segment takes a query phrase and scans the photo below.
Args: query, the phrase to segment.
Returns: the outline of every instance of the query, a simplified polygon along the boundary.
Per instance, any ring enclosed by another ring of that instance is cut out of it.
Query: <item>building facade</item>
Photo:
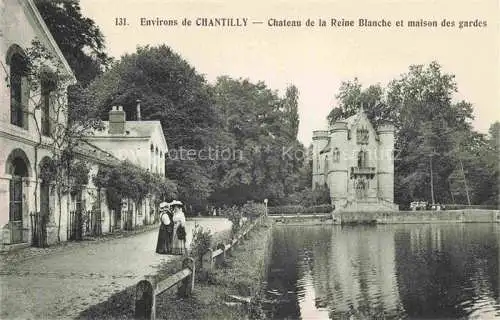
[[[94,131],[89,135],[85,137],[85,141],[92,145],[109,153],[121,161],[128,161],[137,166],[161,177],[165,177],[165,160],[167,155],[168,149],[161,123],[160,121],[144,121],[140,120],[132,121],[127,121],[125,112],[121,106],[113,106],[109,112],[109,121],[103,121],[103,129]],[[152,198],[146,198],[142,203],[136,204],[131,201],[124,199],[122,209],[115,213],[113,228],[117,229],[122,228],[131,228],[154,221],[157,209]],[[138,119],[140,119],[140,106],[138,106]]]
[[[67,75],[68,83],[63,85],[64,90],[76,81],[70,68],[36,8],[32,0],[0,1],[0,61],[2,66],[0,81],[0,246],[23,243],[30,243],[33,226],[33,213],[42,211],[49,222],[47,232],[54,238],[66,239],[66,228],[56,227],[55,221],[66,227],[66,216],[58,217],[50,216],[48,212],[60,212],[58,205],[66,207],[67,196],[59,204],[52,198],[49,185],[40,178],[40,173],[53,154],[53,143],[49,129],[55,124],[56,119],[61,125],[66,122],[66,114],[54,114],[51,107],[53,92],[46,89],[44,83],[39,83],[37,90],[32,89],[38,86],[31,84],[26,73],[27,67],[27,50],[33,46],[33,41],[37,40],[62,67],[61,72]],[[55,66],[47,65],[48,70]],[[64,91],[57,94],[65,95]]]
[[[346,119],[337,121],[330,126],[329,130],[319,130],[313,132],[313,176],[312,187],[327,185],[330,191],[332,203],[337,211],[373,211],[398,210],[398,206],[394,204],[394,127],[390,124],[384,124],[375,129],[361,107],[357,114]]]

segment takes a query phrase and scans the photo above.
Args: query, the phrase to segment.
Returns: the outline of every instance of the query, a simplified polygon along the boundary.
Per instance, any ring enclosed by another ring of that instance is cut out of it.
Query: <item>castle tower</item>
[[[378,178],[378,197],[391,202],[394,202],[394,162],[393,157],[395,137],[394,136],[394,126],[389,123],[379,126],[377,132],[379,137],[378,158],[377,172]]]
[[[330,189],[330,193],[332,201],[336,208],[345,205],[347,198],[348,170],[348,156],[349,154],[347,136],[348,132],[347,123],[344,121],[336,121],[330,129],[331,149],[330,155],[332,159],[327,182]]]
[[[312,178],[312,189],[314,189],[317,184],[322,186],[326,182],[326,178],[324,172],[325,170],[324,165],[324,155],[320,155],[320,153],[327,145],[329,141],[328,131],[322,130],[313,131],[313,146],[312,155],[313,159]]]

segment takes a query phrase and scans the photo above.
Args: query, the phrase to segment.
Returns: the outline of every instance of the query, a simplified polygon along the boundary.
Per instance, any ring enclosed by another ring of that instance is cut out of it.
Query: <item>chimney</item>
[[[139,99],[136,100],[137,104],[137,121],[141,121],[141,108],[140,106],[141,100]]]
[[[125,130],[125,126],[126,116],[124,111],[123,110],[122,106],[113,106],[109,113],[109,133],[112,134],[124,134]]]

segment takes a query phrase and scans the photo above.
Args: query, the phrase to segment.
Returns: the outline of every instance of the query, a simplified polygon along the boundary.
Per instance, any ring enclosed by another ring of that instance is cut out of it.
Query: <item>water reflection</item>
[[[499,280],[499,226],[494,224],[475,224],[437,225],[407,225],[367,227],[297,226],[275,227],[273,236],[272,255],[268,270],[267,299],[272,302],[268,309],[272,318],[333,319],[383,318],[387,319],[418,318],[500,317]]]

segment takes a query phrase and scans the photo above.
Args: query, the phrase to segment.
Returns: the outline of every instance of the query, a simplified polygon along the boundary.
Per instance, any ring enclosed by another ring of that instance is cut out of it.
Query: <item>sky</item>
[[[225,75],[235,78],[247,78],[253,81],[263,81],[282,96],[289,84],[297,85],[299,92],[299,140],[307,146],[311,142],[312,131],[326,129],[326,117],[337,102],[335,98],[341,83],[356,78],[365,86],[378,83],[383,85],[407,72],[410,65],[438,62],[446,73],[454,74],[459,90],[454,100],[465,100],[473,104],[475,120],[472,125],[479,131],[485,133],[494,121],[500,121],[500,60],[499,56],[500,30],[499,0],[411,0],[407,1],[387,0],[256,0],[252,1],[226,0],[81,0],[82,13],[95,21],[105,36],[108,54],[117,58],[126,53],[135,52],[137,46],[166,44],[186,60],[212,84],[218,76]],[[246,19],[247,25],[239,27],[196,27],[196,18],[230,18],[241,23]],[[141,18],[150,19],[177,20],[177,26],[141,26]],[[359,19],[392,21],[392,27],[359,27]],[[408,20],[436,20],[439,27],[407,27]],[[301,27],[269,26],[271,20],[301,20]],[[355,27],[331,27],[331,19],[355,20]],[[486,26],[459,28],[459,21],[477,21],[486,21]],[[442,19],[455,22],[455,27],[441,27]],[[116,18],[126,18],[127,26],[116,26]],[[182,26],[183,18],[193,21],[191,26]],[[328,23],[324,28],[317,25],[320,18]],[[307,19],[315,22],[315,26],[304,26]],[[403,20],[403,27],[395,26],[396,20]]]

